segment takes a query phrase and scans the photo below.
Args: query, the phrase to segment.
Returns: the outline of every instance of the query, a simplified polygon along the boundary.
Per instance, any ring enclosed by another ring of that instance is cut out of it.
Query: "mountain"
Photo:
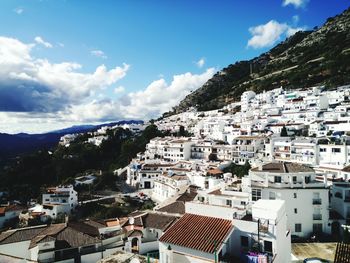
[[[57,144],[61,136],[71,133],[81,133],[96,130],[104,126],[111,126],[127,124],[142,124],[144,121],[136,120],[129,120],[127,121],[121,121],[117,122],[107,123],[96,125],[82,125],[74,126],[67,128],[46,133],[40,134],[29,134],[25,133],[13,134],[0,133],[0,164],[9,158],[12,158],[16,156],[24,153],[28,153],[38,149],[49,149]]]
[[[287,89],[292,89],[323,85],[328,89],[350,83],[350,8],[339,15],[327,19],[326,23],[320,28],[315,27],[313,30],[298,32],[268,51],[253,59],[245,61],[240,61],[230,65],[218,72],[200,88],[189,95],[180,102],[178,106],[174,107],[173,112],[163,114],[163,116],[170,114],[182,112],[190,107],[195,106],[199,110],[210,110],[220,108],[232,102],[240,100],[240,96],[244,91],[251,90],[258,92],[265,90],[270,90],[282,86]]]
[[[67,128],[50,132],[48,133],[58,133],[62,134],[62,133],[66,134],[73,133],[79,133],[86,132],[98,129],[104,126],[108,126],[111,127],[116,125],[133,124],[143,124],[143,121],[139,120],[122,120],[122,121],[107,123],[96,125],[77,125]]]

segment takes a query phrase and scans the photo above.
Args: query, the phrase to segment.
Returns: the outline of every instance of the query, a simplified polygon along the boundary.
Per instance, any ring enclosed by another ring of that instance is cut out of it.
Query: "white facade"
[[[46,193],[42,195],[42,212],[46,212],[44,213],[52,218],[56,218],[60,214],[70,214],[78,205],[78,195],[71,184],[68,186],[59,186],[52,188],[48,188]]]
[[[286,203],[286,211],[288,218],[288,226],[293,236],[308,237],[313,233],[319,232],[330,233],[329,220],[329,190],[326,183],[316,181],[316,176],[314,171],[296,171],[292,172],[284,171],[276,171],[272,167],[267,171],[257,169],[252,169],[247,177],[242,179],[242,190],[250,193],[252,202],[259,200],[284,200]],[[281,167],[285,167],[283,163]]]

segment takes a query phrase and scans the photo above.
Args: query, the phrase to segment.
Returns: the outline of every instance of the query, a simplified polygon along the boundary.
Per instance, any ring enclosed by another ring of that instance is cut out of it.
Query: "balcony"
[[[322,220],[322,214],[313,214],[313,220]]]
[[[322,200],[320,198],[316,198],[314,199],[313,200],[313,205],[321,205],[322,204]]]

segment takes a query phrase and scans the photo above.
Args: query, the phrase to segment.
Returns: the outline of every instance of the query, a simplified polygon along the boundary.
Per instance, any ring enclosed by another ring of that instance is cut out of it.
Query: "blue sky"
[[[349,7],[348,1],[338,0],[252,0],[248,1],[166,0],[104,1],[44,0],[1,0],[0,8],[0,55],[2,50],[4,59],[0,59],[0,65],[9,70],[0,70],[0,132],[40,132],[67,126],[72,124],[101,122],[127,118],[146,119],[157,116],[170,108],[191,91],[201,86],[216,71],[238,60],[249,59],[260,54],[296,31],[322,25],[328,17],[338,14]],[[28,58],[15,62],[6,60],[6,55],[12,55]]]

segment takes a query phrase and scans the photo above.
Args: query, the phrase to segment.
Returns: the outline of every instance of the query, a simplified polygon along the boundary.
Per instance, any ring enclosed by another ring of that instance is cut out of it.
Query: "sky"
[[[350,6],[347,0],[144,0],[0,0],[0,132],[11,133],[40,133],[80,124],[109,122],[125,119],[145,119],[156,118],[176,105],[187,95],[201,86],[219,70],[237,61],[249,59],[258,56],[297,31],[311,29],[324,23],[327,18],[340,13]]]

